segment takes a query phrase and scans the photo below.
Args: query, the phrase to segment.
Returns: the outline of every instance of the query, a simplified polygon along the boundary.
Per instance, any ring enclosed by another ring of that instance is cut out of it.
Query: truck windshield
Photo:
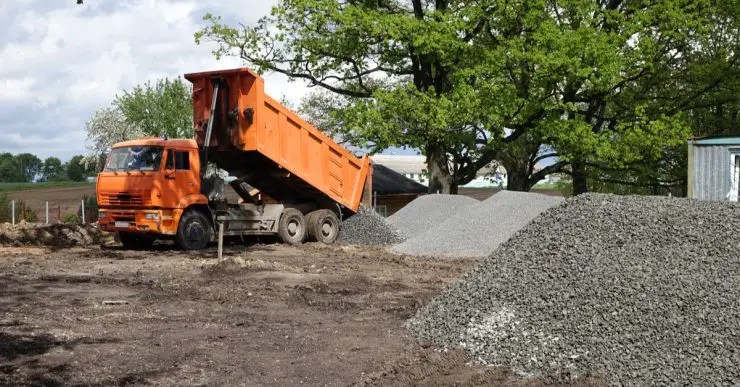
[[[163,147],[145,146],[126,147],[114,148],[111,153],[109,160],[104,171],[152,171],[160,169],[163,153]]]

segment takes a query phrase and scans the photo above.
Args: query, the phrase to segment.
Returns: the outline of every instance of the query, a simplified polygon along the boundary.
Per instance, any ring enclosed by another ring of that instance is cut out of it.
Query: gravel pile
[[[401,233],[392,226],[388,224],[384,218],[371,209],[361,207],[357,213],[342,222],[340,232],[338,239],[338,243],[343,244],[368,245],[388,245],[402,242],[406,239]]]
[[[507,191],[501,191],[484,201],[464,207],[455,215],[440,223],[428,225],[426,231],[392,248],[392,252],[417,256],[460,257],[485,257],[491,254],[495,249],[542,212],[555,205],[562,202],[563,198],[530,193]]]
[[[36,223],[32,223],[20,222],[19,224],[13,225],[7,223],[0,225],[0,244],[14,245],[17,246],[30,245],[60,247],[87,246],[100,244],[104,238],[102,232],[98,229],[90,225],[77,225],[55,224],[48,225]]]
[[[387,218],[387,222],[392,225],[408,238],[412,238],[429,230],[430,225],[437,225],[454,216],[465,208],[481,202],[473,198],[461,195],[431,194],[418,197],[400,210]]]
[[[570,200],[542,215],[504,244],[461,282],[454,285],[420,311],[407,325],[417,337],[447,348],[463,346],[478,363],[512,367],[516,372],[562,382],[584,375],[604,377],[610,385],[740,385],[740,375],[740,205],[734,203],[710,202],[650,197],[622,197],[606,195],[584,195]]]

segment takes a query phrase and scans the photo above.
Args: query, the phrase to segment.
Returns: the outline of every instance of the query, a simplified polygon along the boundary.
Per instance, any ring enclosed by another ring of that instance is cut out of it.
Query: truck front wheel
[[[213,231],[211,223],[204,214],[196,210],[187,210],[182,216],[180,220],[175,240],[178,247],[183,250],[197,250],[205,248],[210,241]]]
[[[304,216],[298,209],[288,208],[283,211],[280,218],[278,226],[278,234],[283,242],[294,245],[303,243],[306,237],[306,222]]]

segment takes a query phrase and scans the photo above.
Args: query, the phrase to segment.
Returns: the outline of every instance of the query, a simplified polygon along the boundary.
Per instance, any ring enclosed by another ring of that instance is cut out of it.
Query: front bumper
[[[101,208],[99,211],[99,217],[98,221],[100,229],[110,232],[133,232],[172,235],[176,234],[176,223],[173,215],[173,211],[167,210],[107,209]]]

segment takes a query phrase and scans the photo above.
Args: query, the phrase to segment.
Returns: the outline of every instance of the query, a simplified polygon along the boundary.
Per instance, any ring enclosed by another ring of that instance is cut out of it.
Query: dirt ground
[[[539,385],[538,381],[519,379],[505,370],[467,366],[468,358],[461,352],[440,353],[409,338],[402,324],[447,284],[461,277],[475,264],[474,260],[421,260],[390,255],[383,250],[310,244],[298,247],[275,244],[235,245],[225,248],[230,260],[219,265],[213,249],[187,254],[162,245],[150,252],[133,252],[114,247],[48,250],[42,248],[0,247],[0,385],[390,385]]]

